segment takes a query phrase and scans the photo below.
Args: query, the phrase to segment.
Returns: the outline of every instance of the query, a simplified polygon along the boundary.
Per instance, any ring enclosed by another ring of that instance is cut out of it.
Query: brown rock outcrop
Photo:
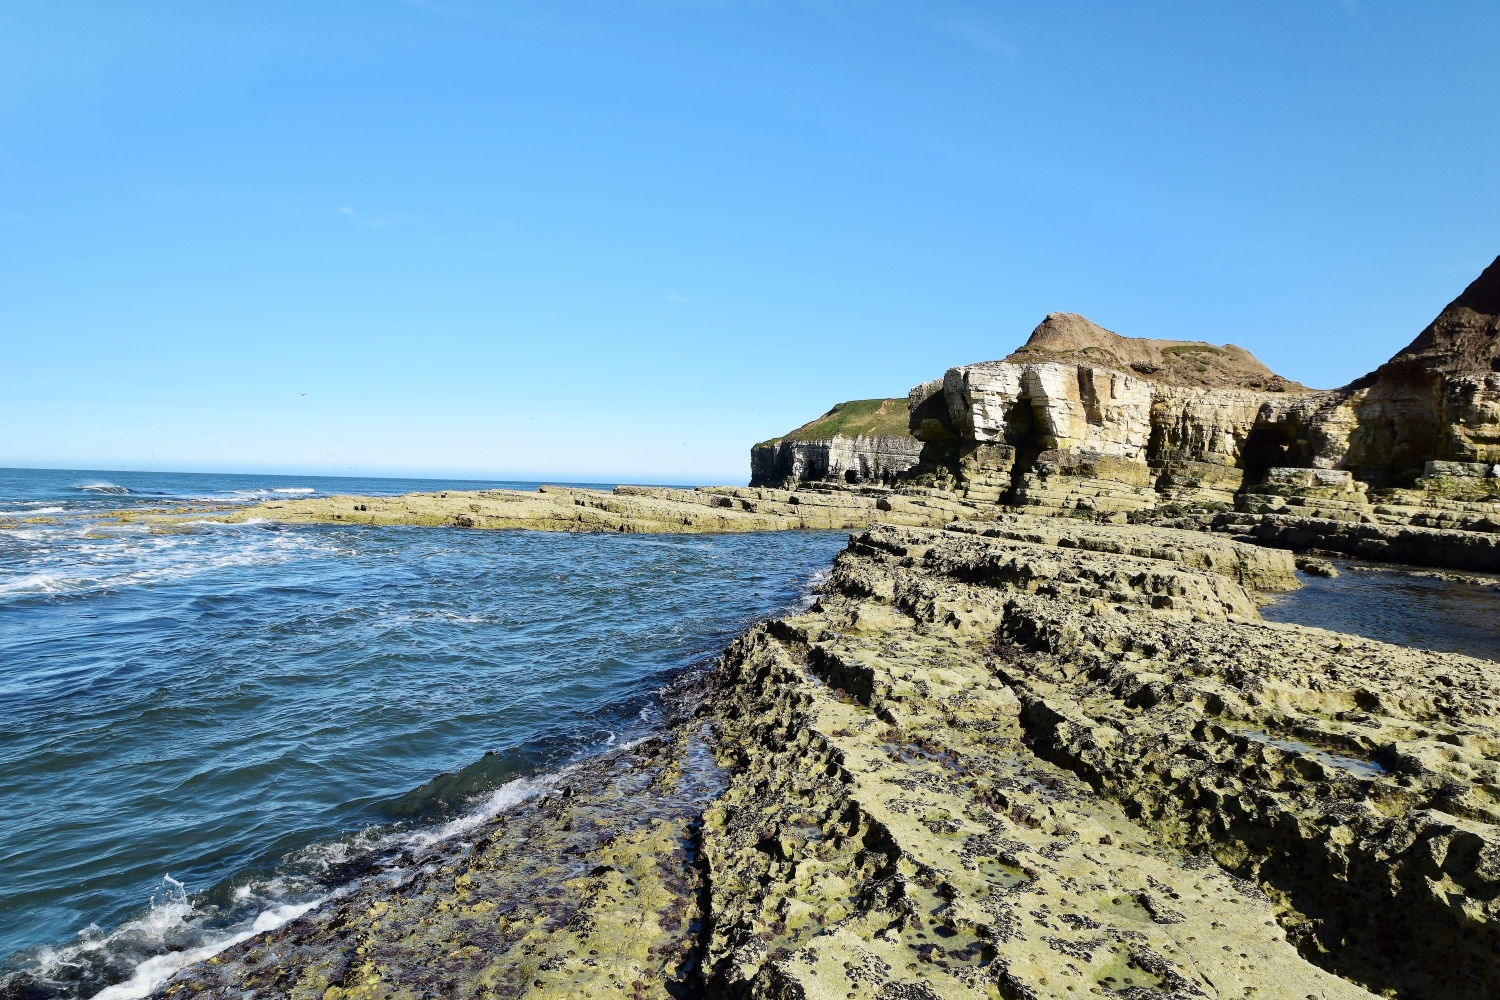
[[[1201,342],[1123,337],[1077,314],[1056,312],[1048,315],[1035,329],[1024,346],[1004,360],[1014,363],[1045,361],[1120,368],[1150,380],[1208,388],[1237,388],[1261,391],[1306,391],[1305,387],[1277,375],[1246,349],[1230,344],[1217,347]]]
[[[1300,464],[1346,469],[1375,486],[1388,486],[1416,479],[1430,461],[1492,465],[1500,461],[1500,261],[1499,257],[1408,345],[1387,363],[1338,392],[1339,398],[1312,415]]]

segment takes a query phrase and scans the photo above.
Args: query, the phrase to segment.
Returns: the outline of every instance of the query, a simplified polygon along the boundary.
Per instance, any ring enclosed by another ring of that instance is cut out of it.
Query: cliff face
[[[1289,428],[1300,428],[1325,396],[1276,375],[1241,347],[1124,338],[1077,315],[1053,313],[1038,326],[1025,346],[1004,360],[954,367],[941,378],[914,388],[907,398],[913,434],[925,443],[923,462],[938,483],[949,477],[971,495],[1029,506],[1071,506],[1066,495],[1078,488],[1095,491],[1091,509],[1117,513],[1156,505],[1156,488],[1187,484],[1208,490],[1208,499],[1227,505],[1245,474],[1287,462],[1278,449]]]
[[[1500,461],[1500,261],[1499,257],[1404,349],[1375,371],[1340,391],[1339,399],[1313,416],[1313,442],[1303,456],[1307,464],[1350,469],[1358,478],[1378,486],[1407,479],[1424,470],[1428,461],[1493,465]]]
[[[1034,506],[1071,506],[1068,497],[1080,489],[1098,496],[1095,511],[1125,511],[1154,506],[1163,495],[1226,504],[1243,485],[1259,483],[1271,467],[1347,469],[1357,480],[1379,487],[1408,483],[1429,472],[1429,462],[1450,463],[1446,475],[1483,477],[1500,458],[1500,258],[1407,347],[1380,369],[1342,389],[1315,391],[1276,375],[1241,347],[1123,337],[1074,314],[1052,313],[1034,330],[1026,345],[1002,361],[963,365],[913,389],[908,398],[911,432],[925,444],[921,467],[940,485],[955,485],[976,496]]]
[[[841,404],[813,422],[752,449],[752,486],[792,486],[801,481],[891,487],[885,510],[919,496],[993,511],[997,505],[1098,520],[1179,523],[1260,537],[1272,545],[1336,550],[1365,557],[1463,568],[1500,569],[1500,262],[1499,258],[1404,349],[1377,370],[1341,389],[1313,390],[1275,374],[1242,347],[1124,337],[1075,314],[1050,313],[1021,348],[1002,360],[957,366],[911,390],[906,400],[864,400]]]
[[[890,482],[916,464],[923,445],[909,433],[907,408],[901,399],[870,399],[839,403],[824,415],[786,435],[755,445],[751,451],[751,487],[780,486],[788,482],[835,481],[853,484]]]

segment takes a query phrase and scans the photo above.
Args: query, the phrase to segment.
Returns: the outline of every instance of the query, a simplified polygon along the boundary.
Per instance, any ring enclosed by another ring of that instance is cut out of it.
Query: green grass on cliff
[[[829,439],[836,435],[847,437],[872,436],[910,437],[906,399],[888,399],[857,400],[836,404],[832,409],[820,417],[784,435],[759,443],[764,446],[785,440],[800,441]]]

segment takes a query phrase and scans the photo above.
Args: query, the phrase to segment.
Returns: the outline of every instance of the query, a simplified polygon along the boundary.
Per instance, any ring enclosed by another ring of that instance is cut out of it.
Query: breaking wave
[[[168,535],[140,525],[101,525],[89,522],[58,527],[50,526],[8,531],[9,541],[24,549],[16,572],[0,572],[0,598],[27,595],[72,595],[173,582],[241,567],[272,566],[293,561],[337,556],[348,550],[327,534],[268,531],[255,522],[231,525],[214,522],[182,522]]]
[[[142,911],[107,932],[91,924],[71,943],[55,947],[43,946],[11,959],[9,971],[0,973],[0,995],[92,996],[95,1000],[139,1000],[160,988],[179,970],[210,958],[258,934],[273,930],[370,880],[405,881],[422,852],[437,845],[464,838],[500,814],[549,791],[573,769],[565,767],[548,774],[514,779],[471,800],[461,816],[440,824],[412,829],[374,827],[330,842],[311,845],[286,857],[278,870],[266,878],[252,878],[241,885],[193,893],[185,883],[165,874]]]

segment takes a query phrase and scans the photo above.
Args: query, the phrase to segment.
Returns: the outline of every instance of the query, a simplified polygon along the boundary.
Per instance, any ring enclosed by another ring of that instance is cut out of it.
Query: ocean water
[[[462,830],[542,788],[568,762],[645,734],[662,719],[664,686],[709,662],[744,626],[801,605],[847,537],[837,532],[678,537],[187,522],[168,532],[108,520],[119,510],[333,493],[382,493],[519,484],[0,470],[0,552],[0,980],[0,997],[141,996],[182,964],[298,914],[354,878],[375,876],[405,847]]]
[[[1299,573],[1303,588],[1278,597],[1260,611],[1267,620],[1316,626],[1419,649],[1459,653],[1500,662],[1500,591],[1495,583],[1455,582],[1423,570],[1338,560],[1334,562],[1341,575],[1334,579]]]

